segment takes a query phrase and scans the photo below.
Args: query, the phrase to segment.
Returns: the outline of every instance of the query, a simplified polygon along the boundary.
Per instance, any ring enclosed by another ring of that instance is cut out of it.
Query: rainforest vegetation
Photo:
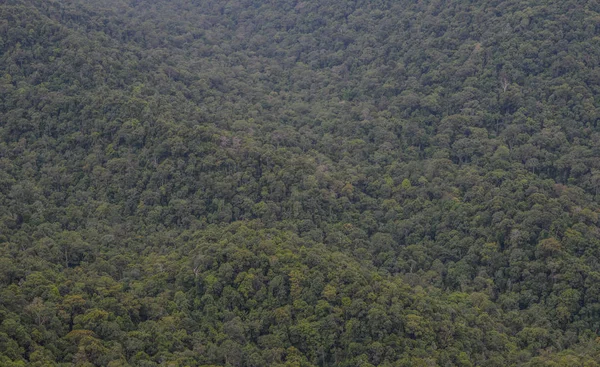
[[[251,367],[600,366],[600,2],[596,0],[57,0],[1,0],[0,5],[0,367],[110,366],[193,366]]]

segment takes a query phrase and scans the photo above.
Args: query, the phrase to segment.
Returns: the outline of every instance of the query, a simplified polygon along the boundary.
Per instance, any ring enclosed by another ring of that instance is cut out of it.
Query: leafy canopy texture
[[[595,0],[480,0],[304,0],[202,0],[3,0],[0,4],[0,366],[223,366],[234,367],[285,366],[396,367],[403,366],[600,366],[600,290],[600,3]]]

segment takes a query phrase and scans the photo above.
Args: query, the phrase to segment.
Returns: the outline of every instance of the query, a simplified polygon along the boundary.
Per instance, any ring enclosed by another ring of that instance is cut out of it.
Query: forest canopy
[[[356,366],[600,366],[600,205],[600,1],[478,0],[335,0],[236,0],[4,0],[0,5],[0,366],[229,366],[235,367]]]

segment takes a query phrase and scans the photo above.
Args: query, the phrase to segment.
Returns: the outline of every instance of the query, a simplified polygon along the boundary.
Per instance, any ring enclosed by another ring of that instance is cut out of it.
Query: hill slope
[[[598,191],[600,184],[600,99],[600,4],[594,1],[419,1],[235,1],[60,1],[8,0],[0,9],[0,365],[221,366],[417,366],[596,365],[598,358],[600,251]]]

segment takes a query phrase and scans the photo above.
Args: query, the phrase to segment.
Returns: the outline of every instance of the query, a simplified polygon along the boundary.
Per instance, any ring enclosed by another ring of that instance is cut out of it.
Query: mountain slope
[[[405,366],[428,365],[595,365],[597,358],[599,252],[598,197],[600,182],[598,114],[600,5],[593,1],[536,2],[530,1],[332,1],[230,2],[82,0],[60,1],[9,0],[0,6],[0,357],[1,365],[232,365]]]

